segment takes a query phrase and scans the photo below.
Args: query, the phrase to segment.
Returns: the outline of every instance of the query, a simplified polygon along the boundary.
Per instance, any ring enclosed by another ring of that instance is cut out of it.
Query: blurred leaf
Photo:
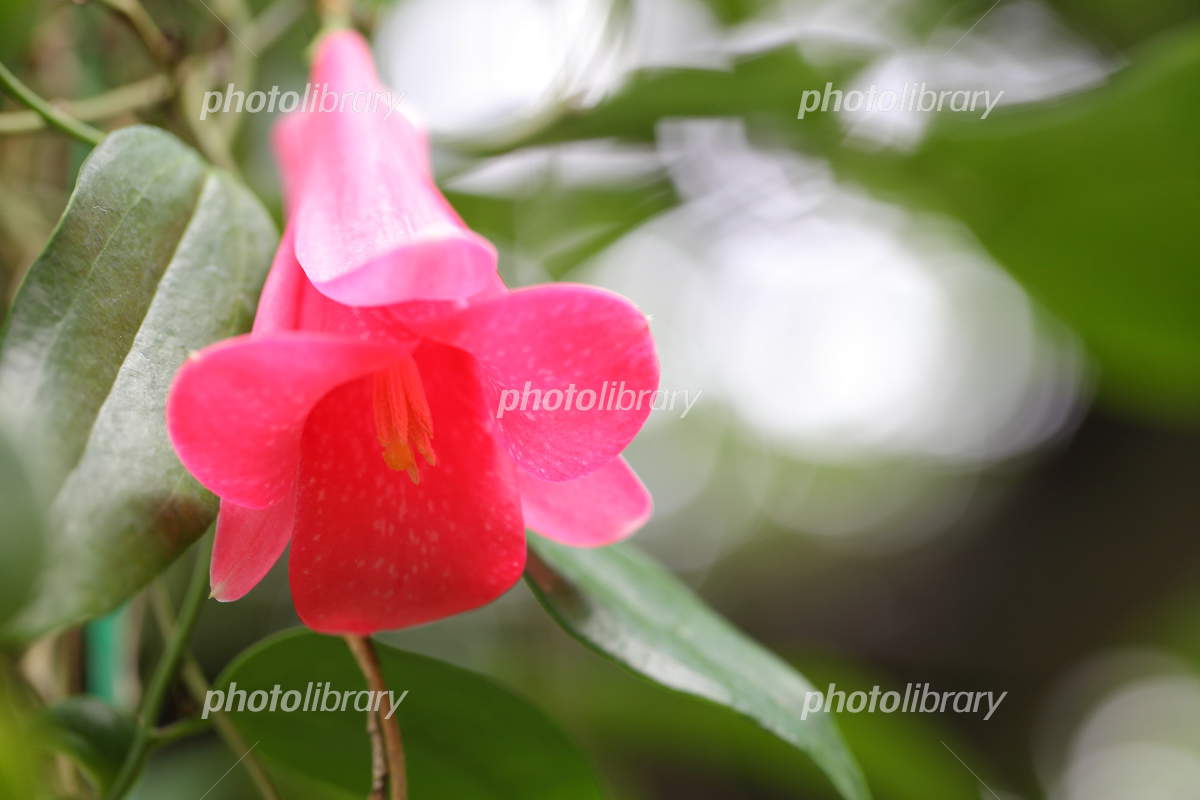
[[[725,25],[735,25],[743,23],[751,19],[761,11],[769,6],[766,0],[702,0],[703,4],[708,7],[718,21]]]
[[[650,682],[634,678],[607,660],[566,653],[552,661],[515,659],[503,665],[504,674],[521,685],[533,685],[565,724],[596,741],[596,749],[625,763],[654,763],[657,771],[685,774],[691,782],[722,787],[725,780],[772,790],[772,795],[816,800],[836,796],[831,785],[808,759],[796,759],[790,745],[728,708],[680,692],[665,692]],[[837,714],[838,726],[877,795],[892,800],[978,797],[978,782],[946,751],[945,741],[991,783],[987,759],[982,759],[943,719],[934,715],[874,712]],[[873,675],[843,662],[807,657],[787,659],[820,687],[834,681],[843,688],[865,689],[878,684],[884,690],[904,690],[882,675]]]
[[[574,268],[656,214],[675,205],[679,201],[672,186],[666,179],[608,186],[570,187],[548,179],[537,191],[512,197],[504,197],[450,192],[447,197],[469,225],[490,239],[515,246],[535,260],[555,279],[560,279]]]
[[[1200,11],[1194,0],[1049,0],[1049,4],[1073,28],[1107,49],[1117,50],[1126,48],[1150,37],[1196,20]]]
[[[42,745],[42,732],[29,724],[27,712],[20,707],[11,686],[7,669],[0,673],[0,798],[39,800],[47,795],[40,791],[38,773],[44,766],[37,754]]]
[[[513,148],[525,145],[610,137],[639,141],[654,141],[656,125],[663,119],[682,118],[742,117],[749,125],[760,123],[773,127],[776,134],[804,148],[826,149],[841,138],[841,130],[834,114],[811,116],[798,126],[795,119],[803,90],[823,87],[827,81],[842,83],[863,65],[858,59],[827,69],[810,65],[793,45],[788,45],[737,58],[728,70],[699,68],[650,68],[636,71],[619,91],[595,107],[571,111]]]
[[[849,148],[834,113],[794,119],[801,91],[848,78],[857,65],[846,63],[833,70],[816,70],[789,45],[742,58],[730,70],[653,68],[637,72],[617,94],[593,108],[568,113],[520,145],[610,137],[652,142],[659,120],[674,117],[738,117],[756,134],[829,158],[847,175],[906,204],[916,203],[963,220],[999,262],[1084,339],[1102,371],[1102,388],[1109,399],[1143,413],[1176,420],[1200,418],[1200,316],[1199,229],[1192,223],[1200,213],[1200,149],[1194,145],[1200,116],[1195,87],[1200,81],[1200,31],[1194,26],[1147,46],[1108,85],[1072,96],[995,112],[985,121],[972,114],[942,113],[915,153],[863,152]]]
[[[946,747],[951,746],[975,771],[993,785],[998,785],[988,764],[944,717],[928,714],[877,712],[839,714],[839,726],[878,794],[891,800],[925,800],[929,798],[985,797],[975,776],[961,765]],[[884,674],[873,674],[847,662],[840,661],[815,661],[808,658],[805,662],[807,674],[824,686],[832,683],[861,690],[877,685],[884,691],[904,692],[905,686]]]
[[[125,756],[132,744],[136,726],[132,718],[108,704],[94,697],[77,696],[68,699],[47,710],[46,719],[49,724],[49,739],[58,748],[72,756],[88,773],[99,789],[107,788],[119,770]]]
[[[6,23],[0,27],[0,61],[12,61],[27,45],[33,30],[33,23],[36,17],[38,5],[34,0],[0,0],[0,16]]]
[[[0,433],[0,625],[28,601],[41,562],[43,533],[42,522],[25,466],[5,436]]]
[[[551,615],[572,635],[635,672],[661,684],[734,709],[793,746],[808,752],[845,798],[869,798],[866,782],[827,714],[810,714],[802,720],[800,715],[811,684],[779,658],[759,646],[705,606],[693,593],[641,552],[626,543],[595,549],[572,548],[529,534],[530,549],[539,557],[530,561],[526,579]]]
[[[588,762],[540,710],[485,678],[445,663],[376,644],[386,681],[396,696],[409,691],[396,713],[405,745],[410,795],[416,798],[488,799],[586,800],[603,796]],[[352,709],[345,711],[234,711],[229,715],[248,741],[261,742],[255,752],[291,771],[361,795],[369,789],[371,768],[364,713]],[[319,693],[324,685],[337,692],[366,690],[365,681],[343,641],[298,629],[276,635],[248,649],[229,666],[216,684],[220,689],[298,691],[302,696],[311,684]]]
[[[36,600],[16,617],[6,635],[27,636],[103,614],[142,587],[203,532],[216,511],[216,500],[187,474],[169,446],[163,415],[165,396],[175,372],[190,351],[248,328],[276,238],[273,225],[256,200],[228,175],[209,169],[196,154],[164,131],[136,126],[112,133],[87,160],[63,218],[18,293],[0,349],[0,419],[29,465],[35,493],[48,506],[45,563]]]
[[[1196,254],[1200,253],[1200,149],[1195,142],[1200,123],[1200,30],[1194,28],[1147,51],[1106,86],[1065,99],[996,111],[986,122],[969,115],[945,115],[914,154],[846,159],[857,178],[962,219],[991,252],[1029,291],[1082,336],[1101,369],[1102,386],[1109,398],[1144,412],[1174,418],[1200,419],[1200,275]]]

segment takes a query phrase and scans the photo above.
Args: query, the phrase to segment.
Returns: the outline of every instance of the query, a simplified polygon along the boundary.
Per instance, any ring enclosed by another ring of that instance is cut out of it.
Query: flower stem
[[[102,131],[75,119],[53,107],[22,82],[4,64],[0,62],[0,85],[18,100],[40,116],[51,126],[78,139],[83,142],[94,146],[99,144],[105,135]]]
[[[126,795],[138,777],[154,739],[155,726],[170,686],[180,663],[207,594],[208,584],[208,569],[211,538],[206,533],[196,555],[192,573],[180,609],[174,634],[165,644],[165,648],[147,686],[137,717],[137,727],[132,745],[117,776],[106,795],[106,800],[118,800]]]
[[[352,27],[352,0],[317,0],[316,4],[322,23],[323,30],[338,30]]]
[[[405,758],[398,722],[394,719],[386,719],[382,710],[368,711],[367,730],[372,742],[373,764],[373,779],[372,800],[383,797],[380,777],[384,778],[389,788],[388,800],[407,800],[407,784]],[[369,689],[381,696],[388,691],[377,654],[369,637],[346,635],[344,639],[366,679]],[[379,774],[380,751],[382,755],[384,776]]]

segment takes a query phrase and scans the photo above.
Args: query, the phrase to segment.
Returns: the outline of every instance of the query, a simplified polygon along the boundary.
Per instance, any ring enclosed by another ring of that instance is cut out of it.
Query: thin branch
[[[179,65],[176,82],[179,87],[179,111],[199,147],[213,163],[236,172],[236,164],[231,151],[231,139],[237,128],[236,122],[208,125],[201,124],[200,116],[205,92],[211,89],[222,59],[232,59],[234,73],[240,72],[243,80],[253,72],[253,64],[238,59],[246,53],[261,52],[281,36],[299,19],[304,7],[298,0],[277,0],[255,17],[247,21],[240,36],[236,35],[216,50],[187,57]],[[231,52],[236,47],[238,52]]]
[[[192,736],[207,733],[213,727],[213,720],[199,717],[185,719],[167,726],[155,730],[151,743],[155,747],[161,747]]]
[[[0,84],[18,100],[44,119],[47,124],[72,136],[85,143],[95,146],[103,140],[105,134],[98,129],[77,120],[53,107],[17,78],[4,64],[0,62]]]
[[[304,0],[276,0],[255,17],[247,28],[246,39],[255,50],[260,52],[268,47],[291,28],[294,23],[301,17],[306,7]]]
[[[407,800],[407,782],[404,752],[397,719],[385,719],[382,709],[368,711],[368,732],[372,737],[373,755],[380,746],[378,732],[382,732],[382,744],[390,793],[389,800]],[[388,691],[377,654],[369,637],[346,635],[344,639],[366,679],[368,686],[379,697],[384,696]]]
[[[138,0],[102,0],[103,4],[110,8],[125,20],[142,41],[153,57],[162,64],[170,64],[174,55],[174,48],[150,15]]]
[[[174,92],[174,86],[169,76],[157,74],[87,98],[76,100],[52,100],[48,103],[79,121],[93,121],[114,117],[162,102],[170,98]],[[0,134],[10,134],[34,132],[46,128],[47,123],[41,115],[33,111],[0,113]]]

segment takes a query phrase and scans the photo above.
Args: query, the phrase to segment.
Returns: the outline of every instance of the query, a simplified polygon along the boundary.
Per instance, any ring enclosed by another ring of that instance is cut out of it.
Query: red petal
[[[222,501],[217,525],[210,569],[210,580],[213,598],[223,602],[236,600],[242,597],[262,579],[275,563],[286,546],[291,534],[295,513],[295,492],[291,491],[281,501],[264,509],[252,509],[227,501]]]
[[[466,298],[488,288],[496,275],[496,251],[489,242],[467,228],[437,189],[429,172],[426,139],[403,115],[383,102],[372,110],[376,98],[392,98],[376,76],[367,45],[360,35],[347,31],[325,35],[319,42],[311,82],[321,97],[347,98],[344,110],[295,112],[303,116],[286,120],[275,136],[295,232],[295,254],[314,286],[333,299],[349,305],[385,305],[409,300]]]
[[[304,420],[317,401],[337,385],[384,367],[409,353],[414,343],[370,342],[308,332],[282,332],[263,335],[252,334],[223,341],[194,354],[176,376],[166,407],[168,431],[179,458],[197,480],[223,499],[252,508],[263,508],[281,501],[295,479]]]
[[[421,465],[420,484],[386,466],[373,426],[371,379],[357,380],[330,393],[312,412],[304,437],[297,519],[288,566],[296,609],[306,625],[323,633],[362,634],[424,623],[478,607],[498,597],[520,577],[525,557],[524,532],[512,464],[497,442],[478,388],[478,377],[469,356],[447,347],[424,345],[415,352],[432,415],[437,466]]]
[[[647,318],[625,298],[607,291],[582,285],[556,284],[517,290],[500,299],[471,306],[457,316],[422,327],[423,333],[459,346],[475,355],[486,377],[492,414],[496,415],[511,456],[528,472],[543,480],[560,481],[580,477],[610,461],[625,448],[646,420],[660,374]],[[544,408],[557,397],[562,403],[556,411]],[[573,401],[567,408],[566,391],[574,386]]]
[[[645,523],[652,511],[651,497],[639,478],[622,458],[618,457],[584,477],[562,482],[543,481],[523,473],[517,476],[526,526],[540,534],[561,543],[578,547],[591,547],[607,545],[628,537]]]

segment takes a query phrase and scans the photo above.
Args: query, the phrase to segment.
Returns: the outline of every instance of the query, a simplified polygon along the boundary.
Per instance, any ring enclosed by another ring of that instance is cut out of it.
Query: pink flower
[[[556,284],[509,291],[495,275],[492,246],[465,228],[432,184],[423,137],[405,120],[349,111],[295,116],[284,122],[278,137],[291,217],[263,292],[252,333],[212,345],[188,360],[177,377],[167,404],[168,431],[184,465],[222,500],[211,572],[214,596],[235,600],[254,587],[291,542],[289,569],[294,603],[304,623],[320,632],[360,634],[423,623],[483,605],[506,591],[524,570],[526,527],[576,547],[604,545],[632,533],[650,514],[650,497],[619,454],[643,425],[649,405],[627,410],[562,403],[556,408],[500,410],[506,392],[550,389],[600,392],[622,381],[631,392],[650,392],[658,386],[658,367],[645,316],[616,294],[585,286]],[[314,77],[349,89],[376,82],[364,42],[352,33],[326,36],[317,54]]]
[[[399,96],[387,89],[377,78],[367,44],[357,33],[342,31],[323,36],[315,53],[310,84],[313,88],[309,100],[278,127],[276,141],[284,167],[285,184],[295,235],[295,252],[310,280],[328,297],[350,305],[380,305],[418,297],[459,299],[489,287],[495,278],[496,251],[488,241],[466,228],[435,186],[430,174],[425,136],[391,105]]]

